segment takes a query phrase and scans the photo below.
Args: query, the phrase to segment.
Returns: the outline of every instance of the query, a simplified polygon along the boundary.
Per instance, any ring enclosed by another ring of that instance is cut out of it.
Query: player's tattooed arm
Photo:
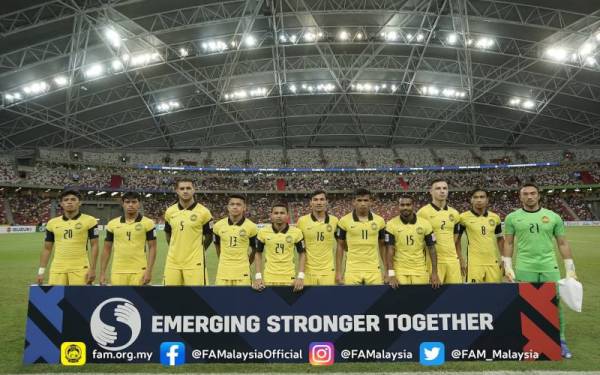
[[[436,249],[434,244],[427,243],[426,246],[430,256],[432,269],[430,278],[430,282],[433,288],[437,288],[439,287],[441,283],[438,275],[437,266],[437,254]]]

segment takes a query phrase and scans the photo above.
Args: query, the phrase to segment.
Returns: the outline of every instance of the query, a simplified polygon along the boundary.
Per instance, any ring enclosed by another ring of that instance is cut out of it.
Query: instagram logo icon
[[[329,342],[312,342],[309,346],[309,363],[314,366],[331,366],[334,362],[335,352],[335,348],[333,343]]]

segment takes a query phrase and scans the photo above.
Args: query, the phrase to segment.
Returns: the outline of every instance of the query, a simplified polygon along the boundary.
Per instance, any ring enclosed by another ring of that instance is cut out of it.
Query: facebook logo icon
[[[174,366],[181,365],[185,363],[185,344],[181,342],[162,342],[160,348],[160,360],[162,365],[169,366]]]

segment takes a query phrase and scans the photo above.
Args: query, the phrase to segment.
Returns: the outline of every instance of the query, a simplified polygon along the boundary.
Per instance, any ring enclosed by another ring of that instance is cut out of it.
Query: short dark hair
[[[409,199],[414,202],[414,199],[412,195],[404,194],[398,197],[398,201],[402,199]]]
[[[139,193],[131,191],[127,191],[129,192],[126,192],[122,195],[121,200],[124,202],[126,199],[135,200],[141,201],[141,196]]]
[[[489,195],[487,190],[483,188],[479,187],[476,187],[470,191],[470,196],[472,197],[475,193],[480,192],[484,192],[487,198],[488,194]]]
[[[288,208],[287,204],[280,202],[278,203],[276,203],[271,206],[271,211],[272,213],[274,209],[278,207],[282,207],[283,208],[288,212]]]
[[[370,197],[371,197],[371,192],[367,189],[363,188],[359,188],[357,189],[356,189],[354,194],[354,198],[356,198],[360,196],[364,196],[366,195]]]
[[[81,199],[80,193],[76,190],[70,189],[62,191],[59,197],[62,202],[63,198],[69,195],[73,195],[79,199],[80,201]]]
[[[446,182],[448,184],[447,180],[444,178],[436,178],[430,181],[430,187],[434,185],[435,183],[442,182]]]
[[[228,201],[232,199],[239,199],[246,203],[246,199],[243,195],[239,194],[230,194],[228,197]]]
[[[310,195],[310,197],[311,199],[318,195],[322,194],[326,195],[326,192],[323,190],[315,190],[317,191],[313,191]]]
[[[531,187],[535,188],[538,193],[539,193],[539,187],[535,184],[530,182],[522,185],[521,186],[519,189],[519,194],[521,193],[522,189],[527,187]]]
[[[178,187],[181,182],[188,182],[193,184],[191,185],[195,185],[195,183],[191,178],[185,177],[181,177],[183,178],[176,179],[175,184],[175,188],[179,188]]]

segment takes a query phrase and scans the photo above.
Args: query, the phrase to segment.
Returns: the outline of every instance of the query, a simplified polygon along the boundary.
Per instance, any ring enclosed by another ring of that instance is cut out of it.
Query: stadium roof
[[[497,146],[547,145],[569,147],[600,144],[600,2],[585,0],[329,0],[240,0],[218,1],[178,0],[161,1],[139,0],[2,0],[0,7],[0,90],[2,97],[0,124],[0,149],[9,150],[37,147],[135,149],[202,149],[222,147],[392,146],[396,145]]]

